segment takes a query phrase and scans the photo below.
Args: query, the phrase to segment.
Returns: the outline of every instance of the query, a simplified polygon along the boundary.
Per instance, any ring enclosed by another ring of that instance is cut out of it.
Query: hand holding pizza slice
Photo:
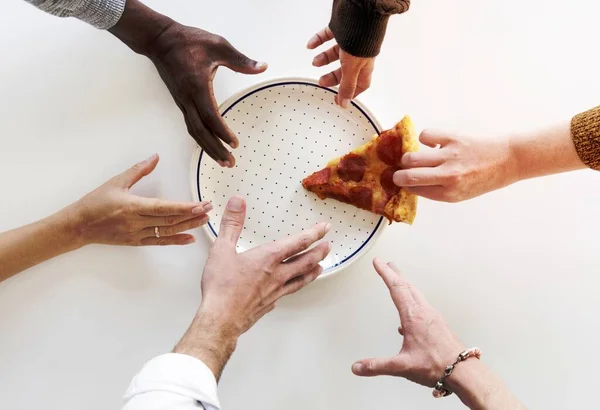
[[[395,185],[393,181],[393,174],[400,169],[402,155],[407,152],[417,152],[418,146],[413,124],[410,117],[406,116],[393,128],[383,132],[364,145],[339,158],[333,160],[323,169],[310,175],[302,181],[304,188],[318,195],[321,199],[330,198],[367,210],[386,217],[389,221],[402,222],[412,224],[416,215],[417,196]]]

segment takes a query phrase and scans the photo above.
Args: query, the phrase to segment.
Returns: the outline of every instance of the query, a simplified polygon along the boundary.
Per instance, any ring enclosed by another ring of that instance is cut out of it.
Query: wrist
[[[213,372],[218,381],[224,368],[236,347],[239,334],[219,316],[212,313],[201,308],[196,315],[186,333],[173,350],[174,353],[184,354],[197,358],[207,365]]]
[[[379,54],[385,35],[389,18],[388,14],[366,12],[364,8],[351,1],[342,0],[334,2],[331,19],[329,25],[330,28],[334,34],[336,41],[344,51],[356,57],[375,57]]]
[[[155,11],[136,0],[127,0],[126,6],[122,16],[118,23],[108,30],[136,53],[148,56],[153,55],[158,41],[165,31],[177,23],[170,18]]]
[[[445,386],[458,396],[465,406],[471,409],[484,409],[490,389],[485,382],[488,372],[487,368],[480,360],[472,358],[458,364],[451,375],[445,380]]]
[[[75,206],[71,205],[51,216],[41,222],[47,223],[49,227],[53,232],[57,242],[61,244],[65,251],[70,251],[78,249],[86,245],[87,243],[81,233],[81,228],[79,214]]]
[[[521,138],[516,135],[511,135],[508,139],[509,155],[510,169],[514,170],[513,171],[514,182],[520,181],[527,178],[523,175],[524,173],[522,155],[522,149],[520,143]]]

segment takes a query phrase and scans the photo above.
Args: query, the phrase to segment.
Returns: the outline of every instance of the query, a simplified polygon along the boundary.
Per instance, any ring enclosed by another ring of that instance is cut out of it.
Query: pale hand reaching
[[[153,245],[186,245],[194,242],[194,236],[183,232],[199,227],[208,221],[207,213],[213,208],[209,202],[174,202],[134,195],[130,190],[139,180],[153,171],[159,160],[158,155],[154,155],[148,159],[137,164],[121,174],[116,176],[78,201],[49,217],[25,226],[0,234],[0,282],[24,270],[56,256],[79,248],[89,244],[130,245],[134,246]]]
[[[276,302],[283,297],[296,292],[315,280],[323,270],[319,263],[329,254],[331,244],[324,242],[308,249],[316,242],[322,239],[330,229],[330,224],[320,223],[300,233],[239,253],[235,250],[244,225],[247,206],[241,197],[233,197],[229,201],[225,212],[221,220],[219,235],[211,249],[204,270],[201,283],[202,303],[194,321],[185,336],[175,349],[175,353],[186,354],[200,359],[210,368],[218,379],[227,361],[235,348],[238,338],[266,314],[274,309]]]
[[[129,191],[136,183],[155,169],[159,160],[158,154],[146,159],[121,174],[116,176],[74,204],[72,215],[74,229],[79,233],[82,244],[97,243],[115,245],[186,245],[194,242],[194,236],[183,232],[199,227],[208,222],[208,212],[213,208],[209,202],[175,202],[135,195]]]
[[[421,143],[431,148],[404,154],[401,160],[402,169],[394,174],[394,183],[417,195],[438,201],[458,202],[473,198],[504,187],[521,180],[580,169],[586,168],[577,153],[571,136],[569,122],[564,123],[544,130],[494,138],[471,138],[440,131],[424,130],[420,136]]]
[[[442,316],[432,307],[421,293],[403,277],[398,269],[392,264],[386,264],[375,258],[374,267],[388,288],[392,299],[398,311],[401,325],[398,329],[403,338],[399,353],[391,357],[366,359],[356,362],[352,367],[352,371],[358,376],[375,376],[384,375],[401,377],[424,386],[433,387],[443,374],[447,366],[452,364],[460,353],[465,350],[465,346],[451,330]],[[521,410],[525,408],[512,394],[498,377],[479,360],[473,358],[457,364],[451,375],[444,380],[444,387],[455,393],[467,407],[478,410],[499,409]]]
[[[339,60],[341,67],[321,77],[318,83],[324,87],[331,87],[339,85],[339,89],[338,93],[335,97],[335,103],[344,108],[349,108],[351,100],[355,98],[370,87],[372,75],[374,68],[375,58],[368,58],[356,57],[342,50],[338,44],[335,45],[316,56],[313,60],[313,65],[317,67],[325,66]],[[334,35],[329,27],[326,28],[315,34],[309,41],[307,45],[308,49],[314,49],[334,39]]]

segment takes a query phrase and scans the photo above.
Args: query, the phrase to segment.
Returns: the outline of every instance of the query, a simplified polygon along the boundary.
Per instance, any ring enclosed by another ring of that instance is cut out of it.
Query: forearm
[[[59,17],[74,17],[100,29],[107,29],[115,25],[123,12],[126,0],[25,0],[29,3],[46,12]]]
[[[509,138],[510,149],[516,165],[517,179],[521,180],[580,169],[587,167],[579,156],[574,144],[569,123],[565,122],[554,127],[544,130],[516,135]]]
[[[197,314],[183,337],[172,352],[191,356],[201,361],[209,367],[218,381],[225,366],[235,349],[239,335],[234,330],[227,327],[217,316],[205,311],[201,308]]]
[[[510,391],[496,375],[480,361],[472,359],[459,364],[455,370],[445,383],[450,390],[454,392],[467,407],[474,410],[522,410],[526,408]]]
[[[389,17],[394,14],[404,13],[410,7],[410,0],[334,0],[331,19],[329,26],[341,48],[348,53],[357,57],[374,57],[378,55],[386,32]]]
[[[29,225],[6,232],[0,234],[0,282],[22,271],[61,254],[77,249],[83,245],[80,241],[72,223],[74,210],[69,207],[49,217]]]
[[[126,6],[122,16],[118,23],[113,27],[109,31],[135,52],[139,54],[150,55],[154,52],[154,45],[158,37],[166,31],[171,25],[175,23],[172,19],[157,12],[146,6],[137,0],[127,0]]]

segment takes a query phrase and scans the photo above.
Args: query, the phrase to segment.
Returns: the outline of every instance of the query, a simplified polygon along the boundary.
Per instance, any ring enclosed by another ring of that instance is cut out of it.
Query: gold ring
[[[160,238],[160,235],[159,228],[157,225],[154,229],[155,235],[156,238]]]

